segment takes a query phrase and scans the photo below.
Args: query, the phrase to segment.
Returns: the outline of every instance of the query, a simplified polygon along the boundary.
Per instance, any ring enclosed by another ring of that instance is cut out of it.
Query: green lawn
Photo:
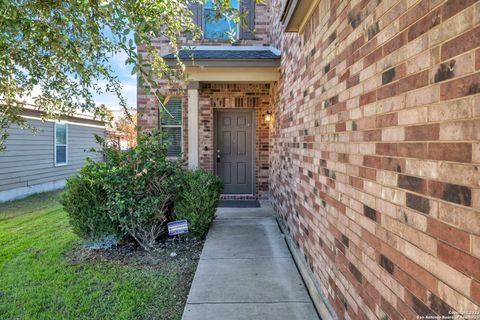
[[[184,258],[166,263],[150,264],[103,259],[92,259],[74,264],[64,257],[80,244],[77,236],[73,233],[69,225],[67,216],[58,202],[59,193],[46,193],[9,203],[0,205],[0,319],[180,319],[187,293],[197,262]],[[170,259],[168,254],[160,254],[161,259]]]

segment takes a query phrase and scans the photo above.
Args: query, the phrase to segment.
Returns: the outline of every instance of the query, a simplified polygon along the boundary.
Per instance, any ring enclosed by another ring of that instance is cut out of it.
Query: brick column
[[[190,168],[194,168],[198,167],[199,152],[198,147],[198,111],[199,107],[198,100],[199,102],[198,96],[199,82],[192,82],[187,85],[188,97],[188,164]]]

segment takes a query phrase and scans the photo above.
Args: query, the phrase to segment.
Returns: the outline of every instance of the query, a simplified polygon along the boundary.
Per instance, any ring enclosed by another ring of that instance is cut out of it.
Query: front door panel
[[[224,188],[223,193],[228,194],[253,194],[253,130],[254,126],[252,112],[251,110],[218,110],[216,122],[216,148],[215,152],[216,162],[216,169],[217,175],[224,181]]]

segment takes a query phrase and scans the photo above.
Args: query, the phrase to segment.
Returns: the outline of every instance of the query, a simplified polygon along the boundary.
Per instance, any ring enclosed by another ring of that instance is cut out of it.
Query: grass
[[[167,263],[163,262],[162,267],[139,262],[130,263],[119,260],[94,259],[72,263],[65,257],[79,246],[79,240],[70,227],[67,215],[58,202],[59,192],[36,195],[25,199],[0,205],[0,319],[180,319],[197,261],[178,260]],[[169,259],[168,254],[164,254],[164,259]]]

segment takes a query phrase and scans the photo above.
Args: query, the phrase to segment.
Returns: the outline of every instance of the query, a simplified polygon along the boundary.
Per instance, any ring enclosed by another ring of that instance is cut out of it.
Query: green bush
[[[222,182],[218,177],[202,169],[184,171],[182,178],[182,185],[175,202],[174,215],[175,219],[186,219],[188,222],[190,234],[199,237],[203,237],[207,232],[210,224],[214,217],[219,198],[219,195],[222,189]]]
[[[190,171],[182,169],[179,162],[167,160],[167,145],[161,143],[162,135],[158,130],[138,135],[137,147],[122,151],[107,147],[101,140],[105,162],[88,161],[78,174],[68,179],[66,189],[62,199],[62,203],[70,218],[71,223],[76,233],[86,240],[101,240],[107,236],[116,235],[129,235],[145,249],[150,250],[154,248],[159,237],[166,233],[166,222],[174,219],[187,219],[193,236],[204,236],[213,219],[222,185],[220,179],[208,172],[201,170]]]
[[[75,233],[86,240],[93,241],[100,240],[108,236],[117,235],[120,233],[117,223],[112,221],[109,216],[106,204],[108,196],[104,184],[105,179],[107,172],[105,163],[88,160],[86,164],[77,175],[70,177],[67,181],[65,191],[62,195],[61,202],[69,216],[70,222]]]
[[[179,187],[179,177],[181,170],[178,162],[166,160],[167,148],[165,144],[159,143],[162,135],[158,132],[151,132],[140,135],[137,147],[120,153],[115,158],[118,163],[111,168],[105,185],[108,195],[109,216],[120,226],[121,230],[130,235],[146,250],[150,250],[154,248],[157,238],[165,232],[166,223],[173,208],[174,197]]]

